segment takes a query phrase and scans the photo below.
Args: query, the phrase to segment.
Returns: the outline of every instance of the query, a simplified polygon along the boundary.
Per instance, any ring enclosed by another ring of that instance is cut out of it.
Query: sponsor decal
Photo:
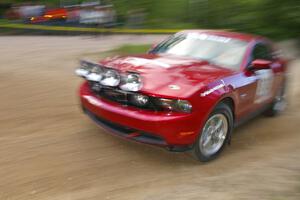
[[[202,33],[201,34],[197,33],[190,33],[186,36],[189,38],[193,39],[206,40],[213,41],[217,42],[226,43],[230,42],[231,38],[221,36],[213,35]]]
[[[169,68],[170,66],[171,65],[155,60],[154,60],[142,58],[129,57],[121,61],[121,64],[126,63],[136,66],[147,65],[155,65],[165,68]]]
[[[215,91],[216,91],[226,86],[225,85],[225,84],[223,80],[222,81],[221,79],[222,83],[204,92],[199,95],[202,97],[204,97],[214,92]]]
[[[271,69],[267,69],[265,70],[259,70],[255,72],[256,75],[258,79],[256,91],[256,95],[254,103],[260,103],[270,98],[272,94],[272,88],[274,79],[274,75]]]

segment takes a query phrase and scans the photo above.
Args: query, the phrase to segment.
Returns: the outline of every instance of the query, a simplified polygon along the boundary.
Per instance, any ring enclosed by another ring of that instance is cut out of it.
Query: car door
[[[270,69],[253,70],[253,71],[249,70],[250,77],[255,77],[255,81],[256,85],[253,89],[255,90],[253,98],[252,107],[255,110],[271,102],[274,97],[278,87],[280,80],[280,74],[277,69],[281,64],[277,60],[273,58],[272,53],[272,47],[267,41],[261,41],[256,43],[252,50],[249,62],[246,70],[250,68],[253,61],[257,59],[261,59],[271,61]]]
[[[241,119],[246,118],[253,113],[259,112],[263,106],[267,104],[274,96],[274,90],[277,81],[273,68],[276,64],[272,57],[272,53],[271,48],[266,42],[260,41],[256,41],[252,46],[246,57],[247,58],[242,71],[234,77],[235,81],[234,82],[235,93],[238,100],[237,103],[237,118]],[[255,70],[250,69],[251,67],[251,63],[257,59],[262,59],[272,61],[270,69]]]

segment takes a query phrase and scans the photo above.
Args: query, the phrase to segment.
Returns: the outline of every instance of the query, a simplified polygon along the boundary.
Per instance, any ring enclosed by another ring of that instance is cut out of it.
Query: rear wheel
[[[210,115],[205,123],[204,127],[199,135],[195,144],[192,151],[194,157],[199,160],[205,162],[213,159],[217,157],[219,153],[223,150],[224,146],[230,135],[233,128],[233,117],[232,112],[230,108],[227,104],[222,103],[218,105]]]

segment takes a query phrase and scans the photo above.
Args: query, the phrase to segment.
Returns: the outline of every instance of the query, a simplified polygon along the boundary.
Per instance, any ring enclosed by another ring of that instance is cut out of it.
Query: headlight
[[[192,106],[188,101],[184,100],[177,100],[176,102],[176,106],[179,111],[181,111],[185,112],[190,113],[192,109]]]
[[[129,91],[139,91],[141,89],[142,85],[140,76],[137,74],[130,73],[125,75],[122,78],[122,83],[120,87],[122,90]]]
[[[149,101],[149,97],[141,94],[135,94],[131,95],[131,101],[134,105],[139,106],[145,106],[147,105]]]
[[[99,82],[103,85],[108,86],[115,86],[119,85],[120,81],[120,76],[117,71],[110,69],[106,69],[103,74],[102,80]]]
[[[160,98],[157,103],[164,109],[166,110],[173,111],[189,113],[192,111],[192,105],[186,100],[175,100],[171,99]]]
[[[170,99],[169,99],[159,98],[161,99],[157,99],[157,102],[159,105],[160,106],[164,109],[167,110],[171,110],[169,111],[173,110],[174,106],[175,108],[174,104],[174,100]]]

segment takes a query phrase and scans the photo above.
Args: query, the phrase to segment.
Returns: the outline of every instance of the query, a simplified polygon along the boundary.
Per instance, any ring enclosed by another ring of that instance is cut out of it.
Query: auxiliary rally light
[[[80,63],[80,67],[74,72],[79,76],[82,77],[90,81],[97,82],[105,86],[108,86],[115,87],[119,85],[122,90],[135,92],[140,90],[142,86],[142,82],[140,77],[139,74],[135,73],[128,73],[120,74],[117,70],[105,67],[93,62],[89,61],[82,60]]]
[[[181,112],[186,113],[190,113],[192,110],[192,105],[186,100],[175,99],[171,99],[155,97],[151,97],[140,93],[136,93],[142,88],[142,81],[140,75],[136,73],[129,72],[121,73],[114,69],[102,66],[94,62],[83,60],[80,62],[80,66],[75,72],[78,76],[82,77],[89,81],[93,83],[92,86],[93,90],[99,92],[102,86],[115,87],[119,86],[121,90],[133,93],[129,96],[129,101],[134,105],[138,107],[146,107],[151,103],[155,105],[159,110]],[[182,133],[185,134],[190,134],[188,133]]]

